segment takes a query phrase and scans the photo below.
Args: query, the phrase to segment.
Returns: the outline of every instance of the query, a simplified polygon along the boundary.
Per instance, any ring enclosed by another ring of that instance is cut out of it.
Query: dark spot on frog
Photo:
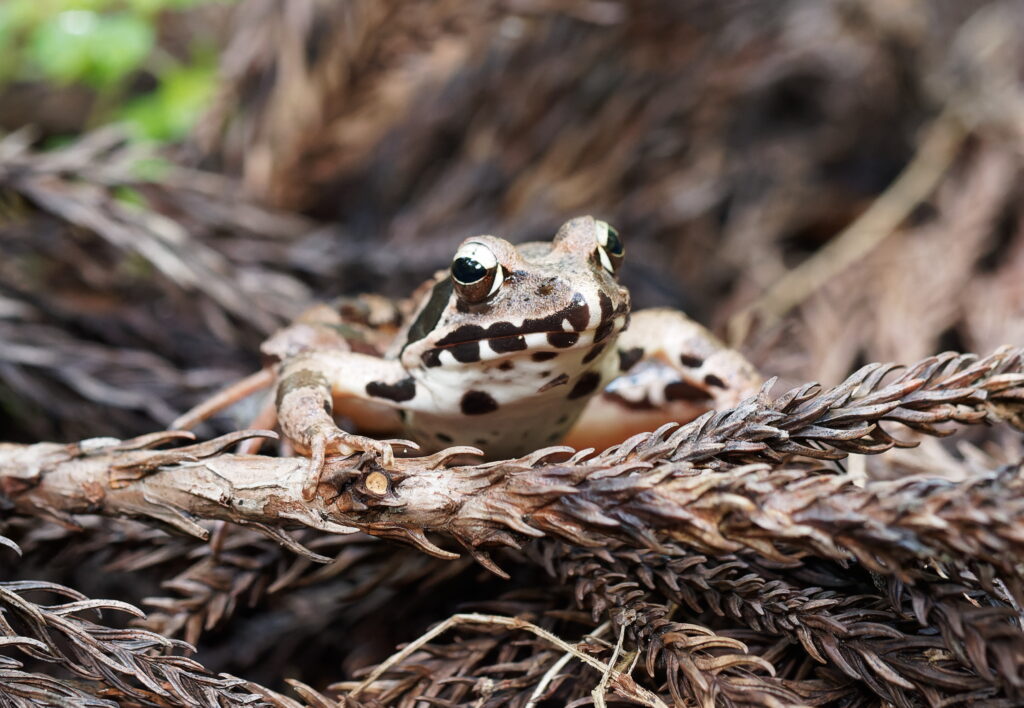
[[[495,353],[504,353],[524,350],[528,347],[524,336],[518,335],[489,339],[488,344]]]
[[[323,409],[328,416],[332,416],[333,412],[333,402],[329,399],[325,399],[323,402]]]
[[[549,296],[554,290],[554,278],[549,278],[548,280],[538,286],[535,291],[537,296],[542,297]]]
[[[403,423],[407,422],[409,417],[409,411],[402,409],[398,409],[398,415],[400,419]]]
[[[642,357],[645,351],[640,347],[636,347],[626,350],[618,350],[620,371],[627,371],[633,367]]]
[[[472,341],[458,344],[450,348],[451,353],[456,360],[462,363],[470,363],[480,361],[480,347],[479,342]]]
[[[554,432],[547,437],[547,442],[552,443],[558,441],[561,436],[561,432]]]
[[[727,384],[723,380],[717,376],[713,374],[708,374],[704,377],[704,381],[707,385],[719,388],[726,388]]]
[[[541,362],[549,360],[554,358],[558,356],[557,352],[542,351],[538,351],[531,354],[531,359],[536,362]]]
[[[596,344],[602,342],[612,334],[614,330],[614,320],[610,319],[602,322],[595,331],[594,338],[594,343]]]
[[[704,390],[687,382],[679,381],[666,385],[664,392],[667,400],[679,400],[702,401],[710,398],[709,394]]]
[[[685,367],[692,368],[699,368],[704,364],[704,360],[702,358],[684,353],[679,356],[680,363]]]
[[[557,386],[564,385],[568,382],[569,378],[565,372],[558,375],[558,376],[542,385],[538,390],[539,394]]]
[[[582,363],[588,363],[597,358],[606,347],[606,343],[602,342],[594,345],[582,359]]]
[[[579,335],[574,332],[549,332],[547,335],[548,342],[553,346],[559,348],[565,348],[573,346],[578,341]]]
[[[481,446],[486,446],[488,443],[487,439],[481,438],[477,438],[474,442],[474,444],[483,447]]]
[[[415,380],[411,377],[407,377],[395,383],[390,383],[375,381],[368,382],[365,388],[368,395],[380,398],[383,398],[397,402],[402,402],[410,400],[414,398],[416,394]]]
[[[280,408],[284,398],[288,394],[302,388],[318,388],[330,390],[330,386],[325,377],[319,372],[309,369],[304,369],[295,372],[289,375],[282,380],[278,386],[275,398],[275,407]]]
[[[439,366],[440,364],[440,350],[436,349],[431,349],[423,352],[421,359],[424,365],[429,368]]]
[[[611,318],[614,309],[610,297],[605,292],[601,291],[599,294],[599,301],[601,312],[600,319],[603,324]]]
[[[577,381],[568,395],[568,399],[574,399],[583,397],[588,395],[595,391],[600,381],[600,375],[596,372],[591,371],[583,374]]]
[[[452,437],[439,431],[436,435],[437,439],[445,443],[450,444],[454,441]]]
[[[492,412],[498,409],[498,405],[494,398],[486,392],[472,390],[465,393],[461,399],[460,406],[462,413],[466,415],[480,415]]]
[[[499,365],[497,369],[504,371],[511,371],[514,367],[514,363],[510,360],[506,360]]]

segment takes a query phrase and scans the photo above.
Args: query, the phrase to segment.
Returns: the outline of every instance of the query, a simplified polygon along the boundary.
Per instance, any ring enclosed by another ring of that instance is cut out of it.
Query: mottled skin
[[[523,454],[566,438],[573,446],[608,445],[669,420],[687,420],[711,407],[728,407],[756,391],[761,378],[745,359],[681,313],[663,308],[630,313],[629,292],[618,283],[615,270],[621,261],[603,243],[614,230],[589,216],[567,221],[551,241],[514,245],[490,235],[466,239],[455,259],[468,248],[495,260],[501,273],[488,297],[474,299],[453,272],[442,271],[417,291],[403,314],[376,298],[367,298],[357,312],[318,307],[266,342],[262,351],[278,366],[275,406],[281,430],[298,450],[312,457],[308,495],[314,494],[325,455],[368,451],[379,455],[384,466],[391,464],[394,444],[431,451],[455,445],[475,446],[493,459]],[[335,417],[350,419],[364,434],[402,431],[415,441],[385,441],[340,430]],[[382,335],[404,314],[407,324]]]

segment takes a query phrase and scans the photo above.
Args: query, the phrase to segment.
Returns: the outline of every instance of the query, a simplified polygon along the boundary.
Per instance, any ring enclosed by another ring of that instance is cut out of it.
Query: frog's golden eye
[[[456,253],[451,266],[452,281],[460,298],[469,303],[479,303],[497,292],[504,280],[502,268],[492,250],[480,242],[470,242],[463,245]]]
[[[614,274],[620,268],[624,255],[624,245],[617,230],[604,221],[596,221],[597,228],[598,256],[601,263],[609,272]]]

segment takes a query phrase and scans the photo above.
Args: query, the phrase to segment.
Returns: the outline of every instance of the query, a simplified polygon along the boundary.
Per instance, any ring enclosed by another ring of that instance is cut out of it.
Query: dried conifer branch
[[[58,664],[89,681],[99,684],[108,693],[149,705],[223,706],[234,705],[251,705],[259,700],[258,696],[244,692],[243,681],[226,675],[212,676],[198,663],[175,652],[194,651],[190,645],[140,629],[113,629],[99,625],[80,616],[89,611],[113,610],[141,616],[141,612],[129,604],[111,600],[91,600],[70,588],[47,582],[20,581],[0,583],[0,640],[37,660]],[[63,603],[46,605],[34,602],[25,596],[35,592],[53,593],[69,601]]]
[[[414,708],[420,701],[431,700],[438,705],[464,705],[473,696],[487,697],[496,705],[527,706],[533,698],[534,690],[545,678],[546,673],[566,656],[573,660],[573,654],[553,650],[551,645],[541,640],[510,641],[505,628],[494,628],[486,634],[483,624],[461,629],[455,641],[429,643],[405,661],[391,667],[392,678],[380,678],[363,690],[364,701],[351,697],[351,692],[364,682],[344,681],[329,686],[329,690],[343,692],[345,706],[395,706],[399,708]],[[568,702],[588,694],[586,687],[594,684],[594,671],[582,662],[567,661],[567,665],[547,687],[548,693]],[[588,652],[600,651],[590,632],[582,642]]]
[[[640,686],[630,677],[587,654],[548,631],[537,625],[516,617],[506,617],[473,613],[454,615],[433,628],[374,669],[369,676],[351,691],[350,696],[355,698],[373,684],[391,668],[400,664],[423,647],[432,639],[455,627],[466,624],[479,624],[505,627],[515,630],[524,630],[555,646],[563,653],[570,653],[578,660],[609,676],[609,685],[620,695],[631,699],[640,704],[660,708],[668,708],[655,694]]]
[[[147,449],[188,434],[160,433],[127,441],[95,440],[72,446],[44,445],[0,448],[0,477],[17,510],[73,522],[70,513],[90,513],[147,518],[203,538],[206,532],[193,518],[221,519],[249,525],[314,560],[326,560],[295,543],[282,529],[296,524],[331,533],[365,532],[404,540],[440,557],[455,557],[427,540],[426,531],[440,531],[458,538],[484,565],[491,563],[478,547],[487,544],[517,545],[517,536],[553,535],[583,546],[618,538],[653,549],[667,537],[707,553],[732,553],[746,546],[767,557],[782,558],[794,548],[841,561],[852,556],[874,571],[910,579],[920,557],[989,563],[1010,576],[1018,571],[1010,559],[1024,547],[1017,521],[1024,490],[1008,470],[958,483],[918,479],[859,488],[854,480],[818,467],[771,468],[766,465],[735,465],[796,455],[833,458],[849,452],[877,452],[897,443],[876,424],[893,419],[926,433],[939,434],[938,422],[979,423],[998,405],[1016,412],[1024,379],[1021,350],[1005,349],[984,360],[952,355],[927,358],[889,385],[881,382],[887,366],[869,365],[836,388],[817,393],[810,385],[788,392],[772,403],[765,394],[730,411],[710,415],[682,428],[641,435],[591,458],[566,448],[547,448],[521,459],[476,466],[445,466],[458,447],[427,457],[398,460],[394,469],[382,470],[366,455],[330,461],[318,498],[304,503],[300,490],[306,476],[306,460],[226,455],[221,450],[244,437],[270,434],[249,431],[171,450]]]
[[[973,587],[934,576],[917,585],[908,585],[895,579],[886,581],[885,594],[891,607],[907,620],[913,620],[922,627],[933,627],[939,631],[946,648],[961,665],[969,668],[982,678],[1002,687],[1010,695],[1019,698],[1024,692],[1024,632],[1021,628],[1019,615],[1016,609]]]
[[[684,460],[715,469],[742,464],[760,462],[776,463],[792,455],[821,459],[840,459],[851,453],[875,454],[897,446],[913,445],[896,440],[878,425],[883,421],[895,421],[926,435],[945,435],[952,431],[936,427],[943,423],[975,424],[994,417],[1024,427],[1024,349],[1004,347],[984,359],[950,352],[922,359],[888,382],[884,378],[899,366],[875,363],[864,366],[839,385],[824,391],[818,384],[809,384],[790,390],[772,401],[767,394],[772,382],[766,384],[760,395],[731,410],[708,414],[670,433],[666,430],[640,435],[603,453],[598,459]]]
[[[682,549],[661,553],[639,551],[618,545],[598,551],[548,543],[544,548],[544,564],[563,579],[575,579],[577,599],[584,599],[596,610],[611,609],[613,619],[632,601],[655,592],[696,612],[710,610],[756,630],[787,637],[800,644],[815,661],[833,665],[851,678],[863,682],[878,696],[897,705],[913,705],[914,697],[942,691],[944,697],[968,694],[973,698],[996,695],[1001,685],[1013,696],[1020,694],[1020,676],[1024,663],[1024,638],[1012,612],[986,612],[950,597],[942,607],[945,616],[938,621],[943,635],[907,633],[882,596],[843,594],[814,587],[796,587],[781,579],[769,579],[760,567],[736,556],[717,559],[685,554]],[[956,625],[957,614],[966,605],[976,610],[959,615],[965,624],[976,618],[988,622],[968,628]],[[973,674],[938,656],[940,648],[946,648]],[[974,654],[965,658],[965,646]]]
[[[33,152],[25,135],[17,134],[0,140],[0,189],[12,190],[68,223],[89,230],[118,249],[139,254],[167,279],[186,291],[201,292],[224,310],[266,334],[273,331],[292,314],[284,298],[276,297],[271,288],[240,275],[244,272],[210,245],[196,238],[180,223],[151,208],[126,203],[111,193],[114,187],[143,188],[150,185],[192,193],[193,201],[207,192],[238,195],[233,185],[222,177],[164,165],[163,183],[142,179],[137,165],[145,159],[154,159],[129,142],[127,133],[119,126],[108,126],[85,136],[69,146],[47,152]],[[248,210],[296,235],[310,226],[298,217],[269,214],[250,204]],[[242,224],[254,222],[251,212],[248,220],[227,214],[223,204],[220,218]],[[296,280],[287,283],[293,294],[309,295]]]
[[[947,108],[928,128],[914,157],[897,178],[858,218],[811,257],[789,272],[756,300],[734,316],[729,324],[731,342],[742,342],[749,332],[752,319],[759,314],[763,315],[768,325],[774,325],[789,311],[852,264],[879,246],[936,187],[947,173],[969,132],[953,108]]]
[[[581,550],[582,557],[572,555],[571,548],[560,545],[545,557],[547,566],[556,565],[563,581],[574,577],[577,605],[590,609],[596,622],[606,614],[618,627],[627,627],[642,654],[648,675],[654,677],[659,663],[664,664],[670,694],[677,705],[692,703],[703,706],[759,705],[763,706],[812,704],[813,687],[804,686],[800,696],[786,681],[776,678],[774,667],[762,658],[751,654],[742,642],[718,635],[708,628],[671,620],[672,609],[640,584],[633,569],[613,559],[620,549],[614,548],[593,552]]]
[[[79,706],[83,708],[118,708],[118,703],[91,695],[80,687],[68,682],[59,680],[41,673],[32,673],[21,670],[22,663],[9,657],[0,656],[0,704],[14,708],[38,708],[38,706]],[[28,645],[33,641],[23,637],[0,639],[0,647],[9,646]]]

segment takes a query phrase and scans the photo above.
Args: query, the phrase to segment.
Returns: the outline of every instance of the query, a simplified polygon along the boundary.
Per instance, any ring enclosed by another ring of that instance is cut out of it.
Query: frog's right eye
[[[496,292],[502,284],[504,278],[501,266],[491,249],[479,242],[470,242],[463,245],[456,253],[451,266],[451,274],[453,283],[460,299],[471,304],[482,302]]]
[[[597,230],[598,256],[601,263],[609,273],[614,274],[620,269],[624,256],[624,246],[618,231],[606,222],[602,221],[596,221]]]

